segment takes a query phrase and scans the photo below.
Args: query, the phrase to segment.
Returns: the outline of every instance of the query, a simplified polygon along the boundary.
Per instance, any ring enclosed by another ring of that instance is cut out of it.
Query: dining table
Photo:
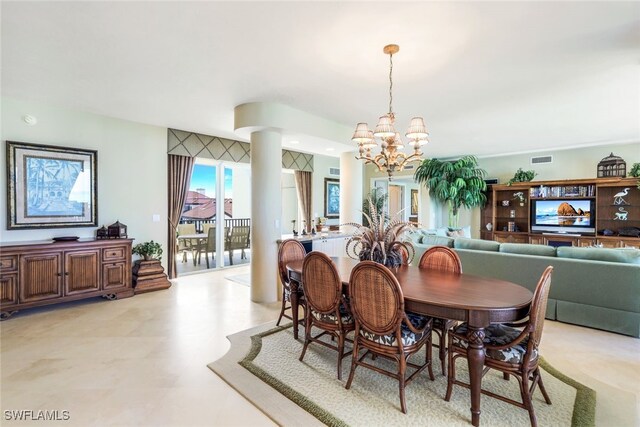
[[[531,291],[518,284],[498,279],[467,274],[458,274],[404,265],[390,270],[398,280],[404,296],[405,310],[428,316],[467,322],[468,326],[467,338],[468,342],[467,357],[470,381],[471,401],[471,421],[474,426],[479,426],[481,386],[485,358],[484,341],[486,327],[493,323],[511,322],[525,318],[528,314],[533,296]],[[298,339],[298,290],[303,280],[302,274],[303,260],[288,262],[286,266],[290,278],[294,337]],[[348,294],[348,284],[351,271],[359,262],[348,257],[332,258],[343,284],[343,291]]]
[[[178,240],[186,241],[190,247],[196,247],[199,245],[206,244],[207,239],[209,235],[202,233],[197,233],[195,234],[187,234],[177,236]],[[197,259],[195,258],[200,258],[194,254],[193,259],[193,263],[195,267]],[[207,268],[209,268],[208,265],[208,259],[207,262]]]

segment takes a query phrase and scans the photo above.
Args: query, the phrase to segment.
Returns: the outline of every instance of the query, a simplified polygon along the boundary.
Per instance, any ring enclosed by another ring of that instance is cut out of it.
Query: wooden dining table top
[[[456,274],[426,269],[421,269],[416,266],[402,266],[396,269],[389,269],[398,280],[402,289],[405,301],[426,302],[431,305],[478,311],[488,311],[522,309],[528,307],[532,300],[533,295],[531,291],[521,285],[498,279],[465,274]],[[341,257],[337,258],[332,257],[344,286],[347,287],[351,271],[360,261],[349,258]],[[287,268],[291,271],[301,274],[303,261],[299,260],[287,263]]]

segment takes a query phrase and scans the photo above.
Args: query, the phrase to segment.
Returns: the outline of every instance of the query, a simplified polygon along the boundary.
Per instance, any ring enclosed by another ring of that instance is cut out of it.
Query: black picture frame
[[[8,230],[83,227],[97,227],[97,150],[82,149],[11,141],[6,141],[7,203],[7,226]]]
[[[329,178],[324,178],[324,216],[327,218],[339,218],[340,212],[340,183],[339,179]]]

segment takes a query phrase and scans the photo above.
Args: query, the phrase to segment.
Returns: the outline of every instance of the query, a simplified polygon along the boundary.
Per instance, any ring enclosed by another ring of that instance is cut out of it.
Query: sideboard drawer
[[[126,247],[114,247],[112,248],[107,248],[103,249],[103,256],[102,258],[103,262],[111,261],[120,260],[124,259],[127,252]]]
[[[0,271],[4,272],[15,271],[17,270],[17,255],[12,255],[8,256],[4,256],[0,257]]]

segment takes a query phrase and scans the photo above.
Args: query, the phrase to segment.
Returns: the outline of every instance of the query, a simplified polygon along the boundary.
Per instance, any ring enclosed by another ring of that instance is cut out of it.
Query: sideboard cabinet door
[[[30,302],[58,298],[62,296],[62,252],[49,253],[29,255],[22,255],[20,258],[20,278],[22,284],[20,287],[20,302]]]
[[[1,275],[0,276],[0,304],[5,305],[10,305],[18,303],[18,290],[17,273],[6,273]]]
[[[127,264],[124,262],[119,262],[115,263],[105,263],[103,266],[103,288],[108,289],[121,287],[125,287],[127,284]]]
[[[98,291],[100,288],[99,263],[100,249],[88,249],[88,250],[65,252],[65,295],[72,295],[80,293]]]

